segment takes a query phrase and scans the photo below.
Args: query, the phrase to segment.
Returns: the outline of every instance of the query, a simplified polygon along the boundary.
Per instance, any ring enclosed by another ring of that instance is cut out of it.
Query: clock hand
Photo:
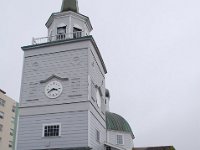
[[[54,89],[52,89],[47,92],[49,93]]]
[[[47,92],[50,93],[51,91],[58,90],[54,88],[53,88]]]

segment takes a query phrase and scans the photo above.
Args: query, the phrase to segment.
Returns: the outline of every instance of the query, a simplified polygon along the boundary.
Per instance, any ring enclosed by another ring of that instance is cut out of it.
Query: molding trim
[[[45,83],[49,81],[54,78],[65,81],[68,81],[70,79],[68,78],[63,78],[53,74],[53,75],[48,78],[44,80],[41,80],[40,83]]]

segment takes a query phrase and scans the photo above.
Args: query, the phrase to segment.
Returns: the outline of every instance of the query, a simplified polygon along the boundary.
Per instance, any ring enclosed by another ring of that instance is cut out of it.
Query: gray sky
[[[200,146],[200,59],[200,0],[128,0],[124,1],[118,0],[79,0],[79,7],[82,14],[89,16],[93,25],[94,29],[92,33],[99,47],[108,70],[107,79],[106,83],[111,92],[111,110],[125,117],[130,123],[135,134],[136,138],[133,143],[137,146],[174,145],[179,150],[198,150]],[[19,99],[20,86],[22,69],[23,53],[19,47],[31,44],[32,37],[43,37],[47,35],[47,31],[44,25],[52,12],[56,12],[60,10],[62,0],[23,0],[15,1],[11,0],[1,1],[0,8],[0,62],[1,66],[0,77],[0,88],[6,91],[9,96],[17,100]]]

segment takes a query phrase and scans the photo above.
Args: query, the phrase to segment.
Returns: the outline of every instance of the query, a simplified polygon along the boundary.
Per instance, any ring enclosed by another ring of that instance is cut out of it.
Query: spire
[[[78,5],[78,1],[76,0],[63,0],[61,10],[61,12],[70,11],[72,11],[78,13],[79,12]]]

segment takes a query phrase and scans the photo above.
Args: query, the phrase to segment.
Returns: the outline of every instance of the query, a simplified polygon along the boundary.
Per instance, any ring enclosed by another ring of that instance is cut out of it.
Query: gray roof
[[[162,146],[158,147],[153,147],[139,148],[133,148],[133,150],[174,150],[176,149],[172,146]]]
[[[87,147],[76,147],[78,148],[74,147],[76,148],[63,148],[49,149],[50,150],[91,150],[93,148]],[[42,149],[45,150],[47,149]]]
[[[78,8],[78,4],[77,0],[63,0],[61,10],[61,12],[70,11],[72,11],[78,13],[79,12]]]

